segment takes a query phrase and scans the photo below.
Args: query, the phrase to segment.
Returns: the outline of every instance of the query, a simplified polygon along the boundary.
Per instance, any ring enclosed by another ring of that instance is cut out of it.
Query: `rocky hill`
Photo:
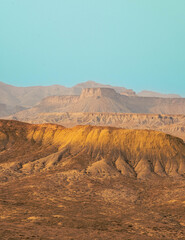
[[[140,178],[144,178],[158,175],[161,176],[183,176],[185,173],[185,145],[182,140],[160,132],[145,130],[129,130],[106,127],[84,126],[78,126],[71,129],[56,125],[33,125],[12,121],[1,120],[0,123],[0,140],[1,158],[0,162],[1,168],[1,179],[7,178],[9,174],[13,176],[43,171],[56,168],[61,171],[74,170],[83,171],[88,174],[95,176],[117,176],[120,174]]]
[[[183,239],[185,234],[185,217],[184,203],[185,181],[184,177],[185,165],[185,145],[182,140],[160,132],[144,130],[130,130],[106,127],[78,126],[71,128],[65,128],[61,126],[51,124],[33,125],[15,121],[0,120],[0,225],[0,236],[1,240],[10,239],[74,239],[78,240],[95,239],[126,239],[149,240],[164,239],[168,240],[177,239]]]

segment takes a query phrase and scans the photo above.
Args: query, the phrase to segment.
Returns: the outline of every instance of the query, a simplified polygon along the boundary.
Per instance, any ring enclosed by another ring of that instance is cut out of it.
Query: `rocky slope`
[[[56,168],[62,171],[75,169],[94,176],[116,176],[120,174],[127,176],[131,176],[141,178],[149,177],[154,175],[165,176],[177,176],[184,175],[185,171],[185,145],[182,140],[160,132],[145,130],[131,130],[112,128],[108,127],[78,126],[71,129],[56,125],[34,125],[13,121],[8,121],[2,120],[0,123],[0,146],[1,150],[0,157],[1,169],[3,169],[1,178],[7,177],[5,173],[20,174],[24,174]]]
[[[0,239],[4,240],[9,239],[47,239],[65,240],[72,239],[80,240],[93,239],[113,239],[152,240],[161,239],[170,240],[183,239],[185,234],[185,212],[184,207],[185,197],[185,181],[184,176],[185,164],[185,144],[179,139],[156,131],[138,130],[128,130],[106,127],[79,126],[72,128],[65,128],[61,126],[49,124],[32,125],[15,121],[0,120],[0,127]]]

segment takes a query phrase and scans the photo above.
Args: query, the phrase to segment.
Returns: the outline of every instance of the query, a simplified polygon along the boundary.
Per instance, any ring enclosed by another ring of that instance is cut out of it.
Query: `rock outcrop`
[[[183,177],[185,173],[185,145],[181,139],[157,131],[141,130],[132,130],[113,128],[108,127],[78,126],[71,128],[65,128],[61,126],[49,124],[37,125],[32,125],[15,121],[8,121],[2,120],[0,123],[0,154],[1,180],[4,177],[21,176],[21,174],[31,174],[35,172],[40,172],[55,169],[59,171],[75,170],[97,177],[119,177],[120,174],[127,176],[141,178],[149,178],[157,176],[163,176]]]

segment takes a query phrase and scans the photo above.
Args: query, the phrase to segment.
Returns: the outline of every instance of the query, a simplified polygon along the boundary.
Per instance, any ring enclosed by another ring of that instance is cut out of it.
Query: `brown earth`
[[[184,208],[185,200],[185,182],[184,178],[185,168],[185,145],[181,139],[159,132],[146,130],[132,130],[104,127],[80,126],[69,128],[50,124],[32,125],[15,121],[0,120],[0,172],[1,176],[0,191],[0,222],[0,239],[77,239],[135,239],[139,240],[176,239],[184,239],[185,233],[185,212]]]

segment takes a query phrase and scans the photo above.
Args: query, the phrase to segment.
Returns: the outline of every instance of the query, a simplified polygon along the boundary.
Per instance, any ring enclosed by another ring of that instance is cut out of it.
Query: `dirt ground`
[[[0,184],[0,239],[4,240],[35,239],[49,240],[50,239],[60,240],[93,239],[104,239],[147,240],[170,239],[181,240],[185,239],[185,180],[181,179],[163,178],[158,178],[155,180],[144,180],[144,181],[122,176],[113,178],[94,178],[82,173],[78,173],[74,171],[64,173],[51,171],[44,173],[39,173],[5,182]]]

